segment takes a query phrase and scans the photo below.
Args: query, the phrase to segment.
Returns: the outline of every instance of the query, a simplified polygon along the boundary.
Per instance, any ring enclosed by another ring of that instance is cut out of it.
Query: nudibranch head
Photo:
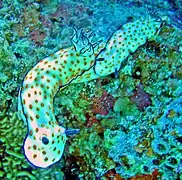
[[[102,49],[96,58],[96,60],[94,70],[96,74],[101,76],[105,76],[114,72],[118,72],[120,69],[123,62],[127,58],[129,54],[135,52],[138,47],[146,43],[147,40],[152,38],[158,33],[162,26],[164,21],[161,19],[159,20],[155,18],[148,18],[150,19],[143,20],[139,20],[125,24],[125,25],[119,27],[112,35],[107,42],[104,49]]]
[[[66,140],[65,129],[57,125],[53,128],[42,127],[40,128],[30,129],[25,139],[24,146],[24,152],[26,157],[30,163],[37,167],[45,168],[55,163],[61,159],[63,152]]]

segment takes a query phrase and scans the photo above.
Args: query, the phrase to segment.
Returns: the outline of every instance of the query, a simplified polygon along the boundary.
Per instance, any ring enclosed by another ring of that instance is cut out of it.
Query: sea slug
[[[118,28],[111,36],[106,43],[100,42],[92,42],[92,34],[84,34],[82,30],[79,32],[75,31],[72,40],[73,46],[66,49],[62,49],[37,63],[25,76],[19,92],[19,103],[18,107],[21,118],[27,123],[28,131],[24,141],[23,150],[26,157],[31,164],[37,167],[45,168],[55,163],[61,159],[66,141],[66,137],[65,128],[59,126],[54,115],[53,104],[53,99],[57,91],[71,83],[75,83],[87,81],[97,78],[100,76],[105,76],[114,72],[117,73],[120,69],[123,61],[140,46],[144,44],[149,39],[150,39],[158,33],[164,21],[153,18],[146,19],[142,19],[132,22],[130,22]]]

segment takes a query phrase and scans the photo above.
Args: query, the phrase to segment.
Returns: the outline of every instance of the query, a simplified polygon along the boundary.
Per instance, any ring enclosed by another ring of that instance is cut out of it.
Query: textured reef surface
[[[0,179],[20,179],[24,180],[35,179],[76,180],[91,179],[111,180],[109,179],[123,180],[127,179],[134,180],[154,180],[161,179],[178,180],[182,179],[182,128],[181,124],[182,110],[182,30],[182,23],[180,17],[182,10],[182,5],[180,0],[172,1],[151,1],[129,0],[125,1],[107,0],[100,1],[90,0],[73,1],[69,0],[26,0],[0,0],[0,6]],[[25,75],[38,61],[62,48],[68,48],[71,44],[70,39],[74,33],[73,28],[88,30],[92,30],[100,37],[107,40],[117,27],[128,22],[147,16],[146,6],[157,11],[157,15],[168,17],[165,24],[158,35],[129,56],[116,78],[114,74],[88,82],[69,85],[59,92],[54,99],[54,112],[57,120],[60,125],[69,129],[80,129],[79,133],[68,138],[62,159],[52,166],[46,169],[37,168],[29,164],[22,151],[23,142],[27,132],[27,125],[17,116],[18,94],[19,88]]]

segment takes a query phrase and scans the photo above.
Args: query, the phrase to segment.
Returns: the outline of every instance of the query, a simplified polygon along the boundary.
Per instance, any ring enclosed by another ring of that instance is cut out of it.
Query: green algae
[[[18,177],[27,177],[31,179],[32,180],[36,180],[36,178],[30,173],[26,171],[22,171],[20,172],[19,172],[15,175]]]
[[[105,129],[113,129],[117,128],[120,124],[121,123],[121,119],[119,118],[113,118],[109,117],[111,118],[103,118],[100,120],[101,126]]]
[[[121,97],[117,99],[114,106],[114,111],[117,112],[121,112],[121,116],[136,116],[140,113],[139,112],[137,108],[134,104],[132,104],[128,97]]]

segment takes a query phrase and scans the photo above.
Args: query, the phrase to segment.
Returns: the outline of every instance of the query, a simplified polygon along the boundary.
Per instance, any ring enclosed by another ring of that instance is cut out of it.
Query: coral
[[[26,7],[22,9],[22,15],[21,20],[24,28],[25,27],[29,27],[30,29],[33,28],[38,25],[40,16],[40,13],[38,9],[37,10],[37,6],[35,6],[35,4],[28,3],[27,6],[28,4],[28,8],[26,8]]]
[[[2,144],[1,146],[3,147],[3,155],[1,163],[3,171],[3,178],[15,178],[17,173],[23,171],[23,169],[19,168],[20,165],[25,168],[28,167],[28,163],[27,162],[24,158],[24,156],[21,151],[21,146],[20,142],[23,142],[23,139],[26,133],[26,128],[23,124],[23,122],[18,120],[17,115],[16,113],[12,115],[8,117],[9,116],[3,115],[1,116],[0,127],[0,140]],[[14,172],[13,170],[14,168]]]
[[[132,115],[134,116],[138,114],[139,112],[136,106],[132,103],[128,97],[119,97],[116,101],[114,105],[114,108],[113,108],[115,112],[120,112],[121,115],[125,116],[129,115],[127,116],[132,116]]]
[[[109,113],[110,109],[112,109],[114,105],[115,100],[113,96],[105,91],[104,91],[101,97],[93,97],[92,100],[92,104],[91,108],[93,113],[95,114],[106,115]]]
[[[113,170],[109,170],[101,179],[103,180],[106,179],[106,180],[114,178],[114,179],[118,180],[122,180],[123,178],[115,172],[115,169],[111,169]]]
[[[57,117],[58,121],[64,125],[65,127],[69,127],[74,126],[72,127],[78,128],[78,124],[75,120],[79,121],[79,124],[82,125],[86,122],[87,119],[85,115],[87,110],[89,111],[91,102],[88,95],[90,91],[88,87],[83,84],[74,84],[76,85],[71,85],[59,92],[55,98],[54,103],[56,107],[55,110],[55,114]],[[64,116],[64,120],[63,118]]]
[[[136,180],[140,179],[141,180],[157,180],[160,176],[160,174],[156,168],[152,173],[153,174],[149,174],[137,175],[135,177],[131,177],[130,180]]]
[[[1,58],[0,69],[2,73],[3,71],[4,78],[2,78],[1,82],[4,81],[6,81],[8,79],[12,79],[13,77],[13,71],[8,70],[10,69],[14,69],[12,68],[14,67],[18,64],[17,61],[17,60],[14,55],[11,49],[10,49],[8,41],[6,39],[3,34],[0,34],[0,60]],[[6,78],[5,79],[5,80],[2,79]]]
[[[98,123],[99,123],[99,122],[94,115],[89,115],[88,113],[86,114],[85,115],[87,119],[87,120],[86,124],[87,123],[86,127],[90,127],[95,124]]]
[[[79,133],[75,139],[74,137],[74,141],[72,141],[69,147],[69,151],[68,154],[72,154],[72,155],[77,158],[73,161],[69,162],[69,166],[70,166],[74,163],[75,163],[78,170],[74,173],[78,174],[79,172],[80,176],[86,176],[91,178],[90,173],[90,172],[94,172],[92,174],[92,179],[94,179],[101,176],[110,169],[112,169],[115,167],[115,163],[109,158],[108,158],[107,154],[102,145],[102,140],[100,136],[101,132],[98,133],[97,126],[93,126],[90,130],[92,132],[90,132],[86,129],[81,130],[80,135]],[[69,155],[66,157],[69,158]]]
[[[43,42],[46,36],[46,33],[44,32],[40,32],[40,30],[38,29],[33,30],[30,34],[30,40],[32,40],[36,43],[35,44],[43,45]]]
[[[59,167],[52,167],[49,171],[45,170],[39,170],[31,166],[24,157],[24,155],[22,151],[22,148],[23,140],[26,134],[27,129],[22,120],[17,119],[17,113],[10,114],[9,116],[1,114],[0,119],[0,145],[1,149],[0,154],[0,177],[3,179],[30,179],[35,180],[38,178],[42,178],[47,179],[59,177],[61,180],[63,177],[63,175]]]
[[[144,91],[144,88],[142,84],[139,84],[136,91],[134,91],[134,92],[130,99],[131,99],[132,102],[134,102],[140,111],[144,111],[145,108],[151,105],[152,102],[151,101],[150,95]]]

